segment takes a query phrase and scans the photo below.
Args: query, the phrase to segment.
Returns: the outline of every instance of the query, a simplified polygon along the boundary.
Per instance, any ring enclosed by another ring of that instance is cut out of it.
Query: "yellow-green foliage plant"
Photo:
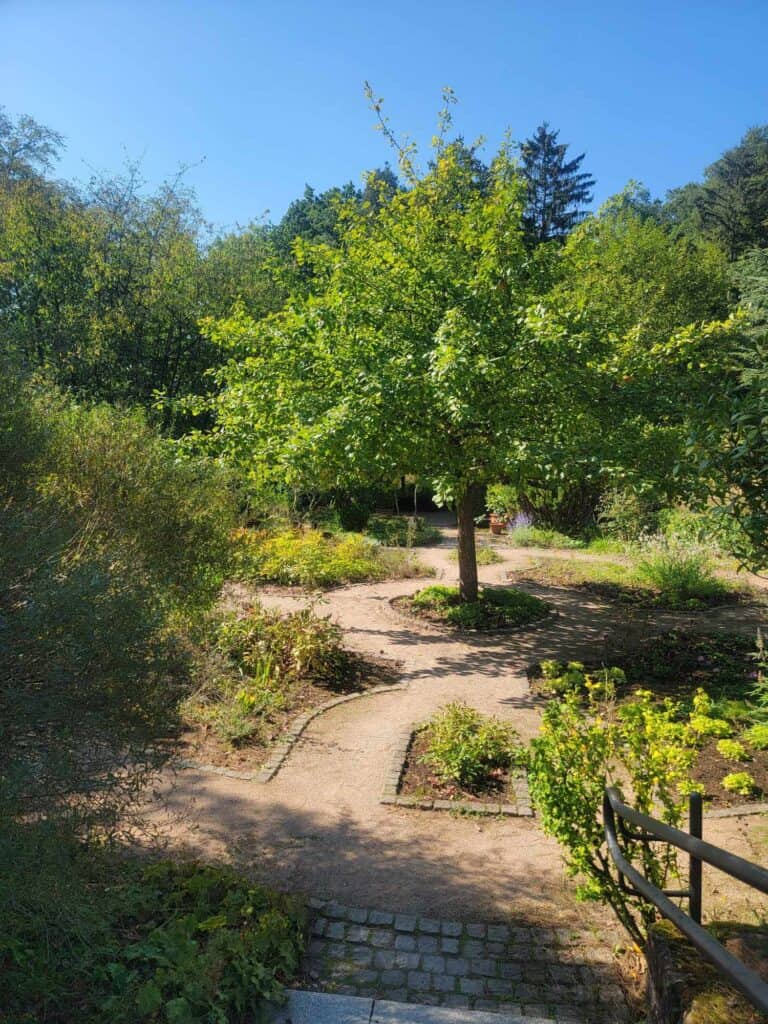
[[[690,771],[697,754],[691,731],[681,717],[681,707],[670,700],[658,705],[649,691],[638,691],[634,698],[609,715],[610,704],[585,701],[581,693],[571,691],[545,708],[540,735],[532,741],[528,757],[529,785],[542,828],[564,847],[568,872],[579,880],[578,896],[608,903],[632,938],[641,945],[654,913],[644,902],[625,892],[620,886],[606,849],[600,811],[606,785],[619,784],[632,805],[673,825],[681,824],[686,806],[682,793],[691,788]],[[629,845],[630,857],[640,860],[644,874],[660,887],[676,869],[675,857],[648,844]]]

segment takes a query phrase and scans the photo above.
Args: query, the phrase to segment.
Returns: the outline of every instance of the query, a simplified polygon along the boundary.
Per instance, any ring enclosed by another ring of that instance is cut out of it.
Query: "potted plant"
[[[488,487],[486,497],[486,504],[489,514],[490,532],[495,535],[500,535],[506,530],[507,525],[515,506],[515,491],[510,485],[496,484]]]

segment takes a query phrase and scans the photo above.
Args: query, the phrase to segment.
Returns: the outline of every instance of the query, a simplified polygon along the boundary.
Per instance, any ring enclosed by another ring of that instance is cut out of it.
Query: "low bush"
[[[743,733],[742,737],[748,745],[758,750],[768,750],[768,723],[761,722],[754,725]]]
[[[724,759],[736,762],[745,762],[750,760],[750,756],[743,744],[736,740],[730,739],[722,739],[717,742],[716,747],[717,751]]]
[[[730,792],[734,792],[742,796],[747,797],[753,795],[757,788],[754,779],[748,772],[743,771],[726,775],[722,780],[722,784],[723,788]]]
[[[583,663],[575,661],[565,663],[552,660],[545,660],[540,665],[542,675],[540,683],[543,689],[556,694],[575,693],[588,693],[595,699],[605,700],[614,696],[616,688],[626,684],[626,676],[623,670],[617,667],[605,667],[587,672]]]
[[[409,547],[429,545],[439,543],[442,537],[439,530],[426,524],[424,518],[420,516],[388,516],[376,514],[370,517],[364,532],[383,544],[396,547]]]
[[[709,551],[700,545],[690,543],[674,538],[659,536],[646,542],[641,549],[641,555],[637,564],[637,572],[640,578],[658,591],[669,606],[694,606],[720,598],[727,593],[727,588],[714,574]]]
[[[328,587],[343,584],[433,574],[409,553],[402,550],[390,550],[359,534],[344,534],[328,536],[317,530],[299,529],[272,533],[239,529],[234,536],[234,560],[236,576],[241,579],[311,587]]]
[[[545,617],[548,613],[548,607],[543,601],[522,591],[511,588],[482,587],[477,602],[461,602],[458,586],[433,585],[418,591],[410,600],[410,607],[417,613],[425,614],[430,618],[450,624],[462,629],[487,629],[526,624]]]
[[[626,543],[638,542],[642,537],[658,528],[658,507],[653,499],[630,490],[618,488],[611,488],[602,495],[597,510],[597,519],[601,532],[607,537]]]
[[[487,717],[463,703],[453,703],[448,705],[429,722],[430,742],[424,760],[443,781],[453,782],[470,789],[480,787],[490,781],[494,770],[510,768],[517,748],[517,734],[510,725],[494,717]]]
[[[513,527],[507,534],[509,544],[516,547],[530,547],[576,549],[586,548],[586,542],[577,538],[573,538],[554,530],[530,526]]]

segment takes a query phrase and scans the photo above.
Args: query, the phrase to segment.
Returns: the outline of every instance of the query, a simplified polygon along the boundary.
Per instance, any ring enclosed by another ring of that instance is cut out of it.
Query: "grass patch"
[[[503,558],[493,546],[489,544],[478,544],[476,550],[477,563],[479,567],[503,562]],[[450,561],[458,561],[458,549],[452,549],[449,554]]]
[[[515,547],[533,547],[548,548],[581,549],[587,546],[583,540],[573,538],[554,530],[529,526],[524,527],[517,527],[508,532],[506,536],[509,544]]]
[[[481,588],[478,601],[469,603],[461,601],[458,587],[435,585],[424,588],[411,597],[398,599],[411,613],[427,620],[469,630],[495,629],[507,626],[519,626],[540,620],[548,614],[549,608],[543,601],[522,591],[510,588]]]
[[[427,524],[424,518],[420,516],[389,516],[376,514],[370,517],[364,532],[369,536],[383,544],[395,547],[409,547],[433,545],[440,542],[442,538],[440,530]]]
[[[717,578],[709,564],[659,553],[646,555],[635,563],[622,563],[611,561],[578,561],[561,558],[541,559],[528,568],[511,572],[508,577],[513,580],[527,579],[538,583],[584,589],[609,599],[639,606],[684,610],[724,604],[753,596],[749,589]]]
[[[404,549],[388,549],[373,540],[356,533],[330,535],[311,529],[286,530],[275,533],[242,529],[235,532],[233,558],[236,578],[253,582],[272,582],[291,586],[330,587],[344,584],[433,575],[434,571],[417,560],[414,555]]]

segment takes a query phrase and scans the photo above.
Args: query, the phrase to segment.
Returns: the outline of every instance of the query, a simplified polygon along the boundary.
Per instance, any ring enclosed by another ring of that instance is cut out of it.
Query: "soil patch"
[[[401,679],[402,662],[368,655],[364,657],[347,651],[343,672],[322,686],[304,681],[291,684],[286,691],[286,704],[281,710],[273,711],[263,721],[261,730],[241,746],[231,746],[219,737],[210,725],[189,726],[183,730],[178,746],[180,757],[235,770],[256,770],[264,763],[272,746],[280,739],[295,718],[339,696],[366,692],[376,687],[397,684]]]
[[[482,786],[471,789],[466,789],[456,783],[445,782],[438,777],[430,766],[423,761],[431,740],[429,727],[416,732],[408,749],[399,791],[401,795],[419,797],[428,799],[458,801],[481,804],[516,803],[516,797],[512,784],[515,769],[494,768]]]

